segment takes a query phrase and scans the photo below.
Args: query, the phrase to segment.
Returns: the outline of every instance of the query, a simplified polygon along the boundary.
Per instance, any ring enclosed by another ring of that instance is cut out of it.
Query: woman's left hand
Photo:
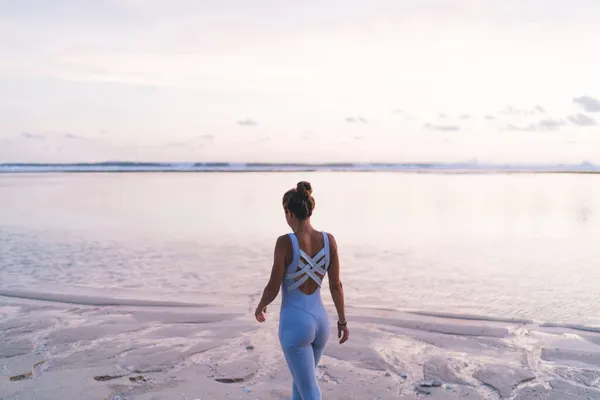
[[[258,322],[261,322],[259,323],[265,322],[266,318],[265,314],[267,311],[267,307],[264,307],[261,311],[258,307],[255,311],[255,317]]]

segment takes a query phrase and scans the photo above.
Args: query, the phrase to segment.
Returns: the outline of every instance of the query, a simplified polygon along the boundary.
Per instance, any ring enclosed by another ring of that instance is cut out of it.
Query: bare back
[[[320,253],[324,246],[324,240],[322,232],[313,230],[310,232],[300,232],[295,234],[299,244],[300,249],[310,257],[317,263],[325,257],[324,253],[318,260],[313,258]],[[308,279],[297,288],[305,294],[310,295],[317,291],[319,284],[312,279]],[[287,251],[286,260],[292,260],[293,256],[293,250],[291,244]],[[295,278],[295,282],[301,280],[305,275],[305,273]],[[308,262],[301,253],[300,260],[305,263]],[[322,279],[325,277],[316,271],[315,274]],[[298,265],[296,271],[300,271],[301,269]]]

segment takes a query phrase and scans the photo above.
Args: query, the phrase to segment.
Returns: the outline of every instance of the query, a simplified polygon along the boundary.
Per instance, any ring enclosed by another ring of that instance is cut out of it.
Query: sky
[[[555,163],[600,162],[600,23],[600,0],[252,0],[0,0],[0,162],[163,161],[365,162],[456,161]]]

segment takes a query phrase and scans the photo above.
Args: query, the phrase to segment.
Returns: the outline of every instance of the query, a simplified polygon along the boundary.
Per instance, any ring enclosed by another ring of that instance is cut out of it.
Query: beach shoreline
[[[279,173],[284,172],[293,173],[340,172],[386,172],[426,174],[531,174],[596,174],[600,173],[600,167],[587,162],[575,164],[496,163],[476,162],[472,161],[440,162],[343,162],[317,163],[289,162],[162,162],[151,161],[146,162],[116,161],[112,162],[41,163],[0,163],[0,174],[75,173],[237,173]]]
[[[0,399],[15,400],[82,398],[99,399],[289,399],[291,380],[277,341],[278,303],[271,305],[264,325],[257,324],[247,307],[167,303],[45,294],[38,296],[6,291],[0,294]],[[333,332],[319,368],[318,376],[324,399],[415,399],[424,396],[435,399],[600,399],[600,329],[590,326],[566,325],[471,315],[400,311],[348,307],[352,339],[340,347]]]

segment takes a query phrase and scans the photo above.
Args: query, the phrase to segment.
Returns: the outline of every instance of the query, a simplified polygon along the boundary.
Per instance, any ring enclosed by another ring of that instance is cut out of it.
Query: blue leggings
[[[318,312],[314,315],[300,308],[288,305],[282,309],[280,317],[279,338],[285,357],[293,379],[293,391],[292,400],[321,400],[321,394],[316,377],[316,367],[324,350],[329,334],[329,321],[325,310]]]

